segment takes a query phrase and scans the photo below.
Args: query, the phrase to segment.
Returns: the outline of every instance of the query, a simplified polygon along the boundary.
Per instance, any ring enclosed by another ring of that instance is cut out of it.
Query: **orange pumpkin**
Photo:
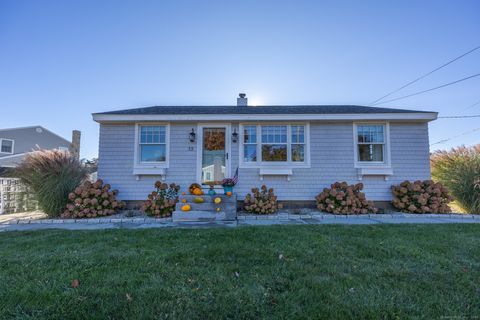
[[[226,195],[230,197],[232,194],[231,190],[230,192],[229,190],[227,193],[226,191]]]
[[[203,195],[203,191],[199,188],[195,188],[194,190],[193,188],[193,194],[198,196]]]
[[[191,206],[187,204],[185,206],[184,204],[181,208],[182,211],[189,211],[191,210]]]
[[[181,201],[182,203],[186,203],[187,201],[187,199],[182,199]]]
[[[193,183],[189,186],[189,190],[190,194],[195,194],[194,191],[196,189],[200,189],[201,191],[201,185],[200,185],[196,183]]]

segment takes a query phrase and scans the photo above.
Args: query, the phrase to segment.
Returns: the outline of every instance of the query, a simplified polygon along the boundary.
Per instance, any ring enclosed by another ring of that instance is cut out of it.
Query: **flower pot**
[[[227,194],[227,192],[232,192],[233,194],[233,186],[223,186],[224,192],[224,194]]]

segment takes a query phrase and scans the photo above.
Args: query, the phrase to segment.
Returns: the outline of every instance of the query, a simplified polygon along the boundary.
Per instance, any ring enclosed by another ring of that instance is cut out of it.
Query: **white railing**
[[[0,178],[0,214],[9,213],[23,212],[36,210],[38,207],[34,195],[25,185],[21,183],[19,179],[15,178]]]

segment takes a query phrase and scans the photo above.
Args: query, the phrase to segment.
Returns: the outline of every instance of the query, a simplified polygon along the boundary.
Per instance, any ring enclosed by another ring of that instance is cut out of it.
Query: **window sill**
[[[285,176],[287,177],[287,181],[290,181],[290,178],[293,174],[293,170],[291,169],[279,169],[262,168],[259,170],[260,180],[263,181],[264,176]]]
[[[361,180],[363,179],[363,176],[384,176],[384,180],[388,180],[389,176],[393,175],[393,169],[390,167],[363,167],[361,168],[357,168],[358,179]]]
[[[298,163],[298,164],[290,162],[288,163],[289,162],[285,163],[259,163],[261,164],[255,163],[250,164],[242,163],[238,166],[243,169],[286,169],[307,168],[311,168],[310,164],[304,163]]]
[[[134,167],[133,170],[133,174],[136,175],[136,179],[140,181],[140,176],[161,176],[161,180],[165,180],[166,176],[166,167],[157,165],[158,166],[140,167]]]

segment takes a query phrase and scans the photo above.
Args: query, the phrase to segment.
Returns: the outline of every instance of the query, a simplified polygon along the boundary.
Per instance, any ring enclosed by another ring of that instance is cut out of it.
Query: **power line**
[[[480,117],[480,115],[462,115],[460,116],[440,116],[437,118],[442,119],[447,119],[464,118],[475,118]]]
[[[431,144],[429,145],[431,146],[444,143],[456,138],[460,137],[473,133],[477,131],[480,131],[480,127],[479,127],[472,130],[464,132],[458,135],[445,139],[439,141]]]
[[[461,55],[436,68],[433,70],[411,81],[397,89],[381,97],[374,101],[369,104],[370,106],[373,105],[387,97],[407,87],[414,83],[415,83],[422,79],[439,70],[458,60],[480,48],[480,46],[478,46]]]
[[[445,87],[464,81],[475,77],[480,76],[480,73],[461,79],[445,84],[432,88],[418,92],[404,96],[398,98],[392,99],[386,101],[380,102],[375,103],[374,105],[383,104],[399,100],[414,96],[428,92],[439,89]]]
[[[469,106],[464,109],[465,110],[475,107],[475,106],[480,104],[480,100],[479,100],[473,104]]]

